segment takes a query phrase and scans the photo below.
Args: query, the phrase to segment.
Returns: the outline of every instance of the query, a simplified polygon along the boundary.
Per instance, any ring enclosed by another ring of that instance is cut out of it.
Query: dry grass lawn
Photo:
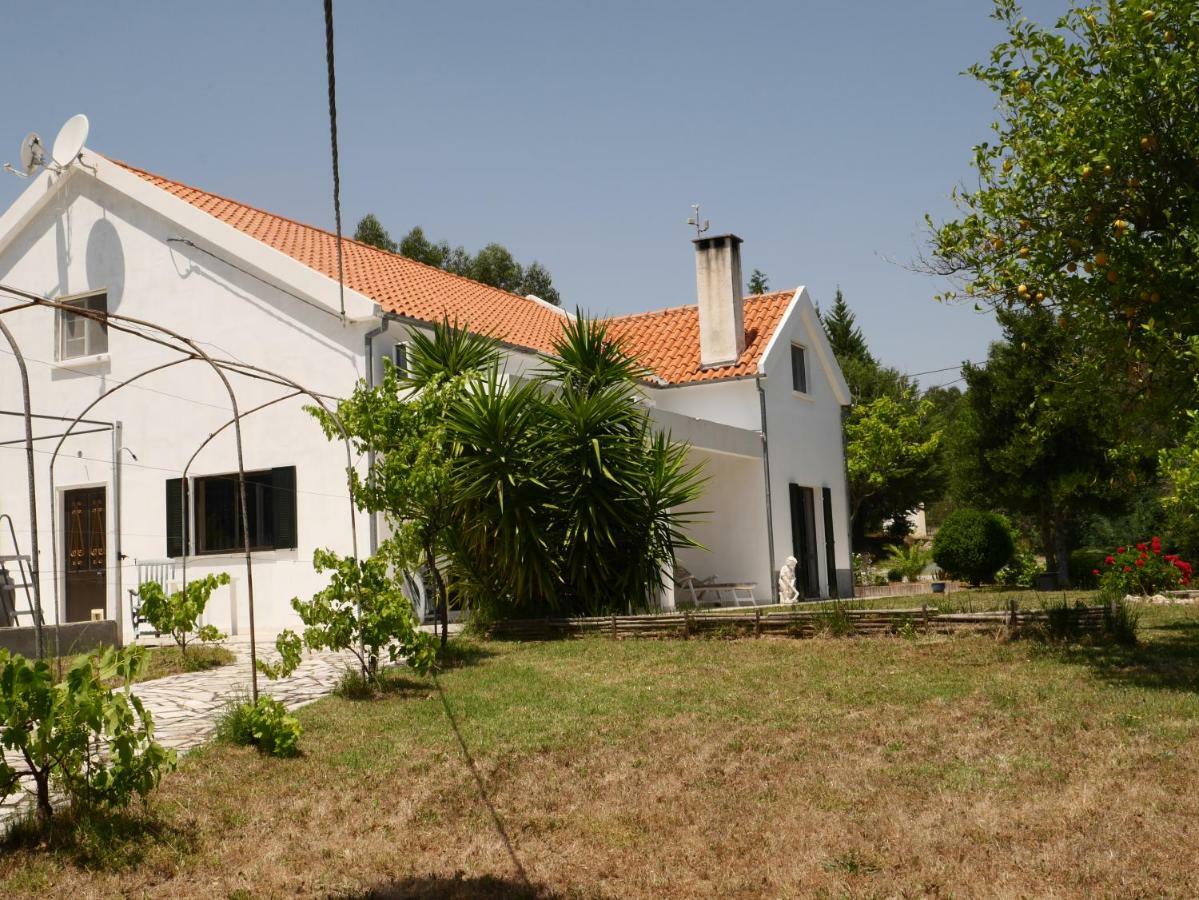
[[[583,641],[538,644],[462,643],[464,661],[435,680],[407,681],[373,702],[329,699],[301,710],[304,756],[290,761],[264,758],[251,750],[212,745],[188,757],[155,797],[149,820],[112,824],[56,850],[13,843],[0,859],[0,891],[6,896],[139,896],[204,897],[360,896],[403,897],[1199,896],[1199,606],[1149,610],[1141,647],[1077,646],[1065,648],[979,636],[797,640]]]

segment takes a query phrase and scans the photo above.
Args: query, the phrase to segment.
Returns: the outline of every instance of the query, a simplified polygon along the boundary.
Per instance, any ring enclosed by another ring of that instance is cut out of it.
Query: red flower
[[[1124,553],[1126,549],[1124,546],[1121,546],[1117,548],[1117,552],[1118,554],[1122,554]]]
[[[1136,559],[1136,567],[1144,567],[1145,563],[1145,559],[1143,557]]]
[[[1133,567],[1125,565],[1123,568],[1124,573],[1125,572],[1131,572]]]
[[[1100,570],[1098,569],[1093,569],[1092,572],[1093,575],[1098,575],[1100,574]]]
[[[1105,559],[1105,563],[1108,565],[1112,565],[1116,562],[1112,555],[1108,555]]]
[[[1154,536],[1151,541],[1152,552],[1157,555],[1161,555],[1162,545],[1160,537]]]
[[[1147,545],[1143,542],[1136,544],[1137,549],[1143,553],[1147,552]]]

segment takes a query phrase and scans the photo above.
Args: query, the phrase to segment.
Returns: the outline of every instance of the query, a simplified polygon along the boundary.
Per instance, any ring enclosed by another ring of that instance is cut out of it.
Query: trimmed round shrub
[[[1096,572],[1102,573],[1105,568],[1105,559],[1108,555],[1109,551],[1097,548],[1080,548],[1071,552],[1068,558],[1070,580],[1073,587],[1090,589],[1098,587],[1099,576]]]
[[[952,577],[960,578],[975,584],[993,581],[995,574],[1013,559],[1014,547],[1009,527],[1002,517],[994,513],[971,509],[961,509],[950,514],[937,532],[933,544],[933,556],[936,563]]]

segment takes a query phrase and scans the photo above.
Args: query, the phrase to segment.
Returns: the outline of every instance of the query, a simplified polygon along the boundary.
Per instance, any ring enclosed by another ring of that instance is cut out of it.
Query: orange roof
[[[705,382],[756,374],[758,363],[790,302],[794,292],[785,291],[744,298],[744,317],[746,346],[736,363],[704,369],[700,367],[698,307],[686,306],[608,319],[609,333],[621,341],[626,351],[650,368],[662,379],[671,384]]]
[[[375,301],[385,310],[414,320],[433,322],[446,318],[469,325],[471,329],[512,344],[543,352],[550,351],[565,321],[562,312],[537,302],[350,239],[342,238],[345,286]],[[628,351],[669,384],[710,381],[753,374],[763,351],[789,303],[791,291],[745,298],[746,350],[735,364],[706,370],[699,367],[698,307],[688,306],[608,319],[611,334],[621,340]],[[336,236],[332,233],[112,160],[116,164],[186,202],[330,278],[337,279]]]

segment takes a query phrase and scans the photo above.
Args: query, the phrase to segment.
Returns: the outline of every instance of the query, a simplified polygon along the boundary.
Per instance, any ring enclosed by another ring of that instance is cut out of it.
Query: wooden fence
[[[1076,633],[1100,633],[1105,627],[1109,611],[1103,606],[1021,610],[1014,600],[1008,610],[971,613],[941,613],[934,607],[899,609],[856,609],[843,606],[763,613],[760,608],[743,612],[683,612],[660,614],[497,621],[487,631],[494,638],[524,640],[597,635],[619,639],[629,637],[684,638],[695,636],[747,636],[778,635],[794,637],[811,637],[818,634],[849,635],[893,634],[908,630],[917,633],[1007,629],[1014,632],[1035,627],[1064,629]]]

